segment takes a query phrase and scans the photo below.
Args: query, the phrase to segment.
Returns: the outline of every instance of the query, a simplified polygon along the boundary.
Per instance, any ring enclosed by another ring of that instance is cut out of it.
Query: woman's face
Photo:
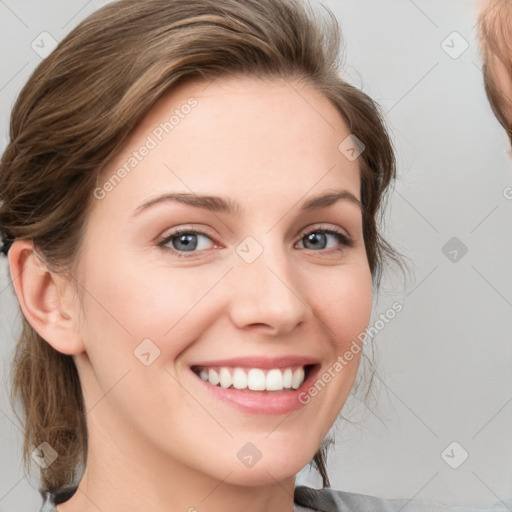
[[[104,172],[95,193],[80,258],[80,281],[83,287],[83,322],[79,329],[86,351],[75,357],[85,394],[90,448],[105,443],[137,458],[138,464],[157,460],[170,468],[184,468],[243,485],[255,485],[291,477],[310,461],[341,409],[355,380],[359,357],[354,342],[368,324],[371,307],[372,282],[363,239],[358,162],[338,149],[350,132],[333,106],[311,87],[295,83],[241,78],[184,84],[160,100],[133,133],[126,146]],[[350,361],[343,355],[349,350],[354,355]]]

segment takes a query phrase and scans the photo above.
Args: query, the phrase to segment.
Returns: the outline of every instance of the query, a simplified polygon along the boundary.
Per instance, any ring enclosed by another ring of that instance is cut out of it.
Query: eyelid
[[[197,251],[191,251],[187,256],[187,251],[178,251],[171,247],[166,246],[173,238],[177,237],[181,234],[190,234],[203,235],[209,238],[217,246],[222,245],[217,241],[215,236],[208,232],[207,228],[195,228],[184,225],[176,228],[160,239],[157,245],[162,248],[170,251],[179,257],[188,258],[192,258],[199,253],[207,251],[210,249],[205,249]],[[340,243],[342,249],[348,247],[353,247],[355,243],[353,238],[344,230],[337,226],[327,225],[321,223],[307,226],[301,230],[296,237],[298,238],[294,244],[301,242],[302,238],[308,234],[315,232],[323,232],[341,237]],[[324,249],[311,252],[327,253],[331,251],[335,251],[340,250],[339,246],[334,248]]]
[[[203,235],[211,239],[215,245],[222,245],[216,240],[216,236],[209,232],[207,228],[198,228],[190,227],[185,225],[176,228],[172,230],[166,235],[160,238],[160,240],[157,245],[162,246],[162,247],[175,237],[179,236],[181,234],[192,234]],[[196,252],[202,252],[200,251],[193,251]]]
[[[297,236],[300,238],[306,234],[316,230],[321,231],[329,231],[329,230],[338,232],[344,235],[348,238],[351,238],[347,231],[335,225],[324,223],[313,223],[300,230]]]
[[[346,230],[344,230],[338,226],[327,225],[321,224],[313,224],[306,227],[299,232],[298,238],[298,242],[300,242],[304,236],[312,232],[322,232],[339,236],[343,239],[341,243],[349,247],[354,246],[354,239],[350,236]]]

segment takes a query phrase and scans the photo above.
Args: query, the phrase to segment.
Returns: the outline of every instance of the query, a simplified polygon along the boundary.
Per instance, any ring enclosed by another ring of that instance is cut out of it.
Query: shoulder
[[[294,497],[297,505],[321,512],[399,512],[403,510],[410,512],[508,512],[512,503],[512,499],[508,502],[501,502],[489,507],[472,507],[450,506],[438,503],[411,499],[387,499],[371,496],[328,489],[317,490],[303,486],[297,486]]]

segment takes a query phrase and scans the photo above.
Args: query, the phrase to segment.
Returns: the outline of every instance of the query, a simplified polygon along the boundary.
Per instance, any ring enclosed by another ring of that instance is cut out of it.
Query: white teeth
[[[265,390],[266,379],[263,370],[259,369],[251,369],[248,374],[247,383],[247,387],[251,390]]]
[[[220,373],[220,383],[221,387],[226,388],[230,387],[232,384],[232,377],[227,368],[221,368]]]
[[[220,383],[220,379],[218,373],[213,369],[209,369],[208,374],[208,382],[213,385],[217,385]]]
[[[246,374],[241,368],[237,368],[234,370],[233,377],[233,387],[237,389],[243,389],[247,388],[248,379]]]
[[[303,384],[305,377],[305,371],[303,366],[293,369],[290,367],[283,369],[275,369],[266,370],[255,368],[250,369],[221,367],[216,369],[210,368],[201,368],[198,374],[201,379],[215,386],[219,386],[226,389],[232,387],[239,390],[248,389],[254,391],[281,391],[284,389],[297,389]]]
[[[300,387],[304,380],[304,369],[303,367],[299,367],[293,374],[292,381],[292,385],[293,389],[297,389]]]
[[[270,391],[283,390],[283,376],[280,370],[276,369],[271,369],[268,373],[266,377],[266,389]]]
[[[293,373],[291,369],[289,368],[287,368],[284,373],[283,376],[283,387],[288,389],[291,388],[292,384],[292,379]]]

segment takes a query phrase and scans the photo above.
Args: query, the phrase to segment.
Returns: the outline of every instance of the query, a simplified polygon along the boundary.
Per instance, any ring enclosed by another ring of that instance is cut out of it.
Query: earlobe
[[[26,240],[16,240],[10,248],[8,253],[10,273],[16,295],[25,318],[43,339],[47,341],[55,350],[65,354],[72,355],[84,352],[84,345],[77,328],[78,317],[76,308],[69,299],[71,283],[62,276],[49,270],[42,259],[36,252],[33,242]]]

